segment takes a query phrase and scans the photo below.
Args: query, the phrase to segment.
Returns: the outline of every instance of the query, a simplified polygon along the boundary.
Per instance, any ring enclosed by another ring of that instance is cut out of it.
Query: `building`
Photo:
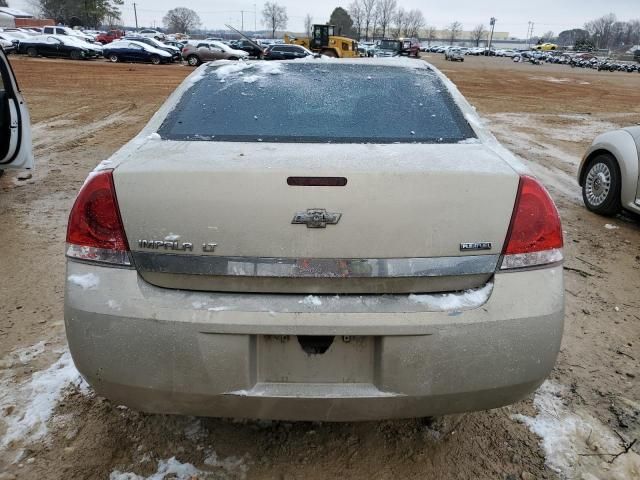
[[[33,15],[29,13],[17,9],[6,7],[0,7],[0,28],[32,27],[40,27],[50,25],[55,25],[55,22],[51,19],[35,19]]]

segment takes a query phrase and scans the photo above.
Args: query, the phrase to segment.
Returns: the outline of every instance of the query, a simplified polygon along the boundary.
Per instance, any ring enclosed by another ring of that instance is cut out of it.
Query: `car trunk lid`
[[[341,294],[440,292],[462,290],[484,284],[493,274],[507,233],[520,177],[495,153],[480,143],[453,144],[349,145],[166,141],[151,139],[115,169],[114,178],[118,201],[134,263],[143,278],[154,285],[170,288],[224,291]],[[309,186],[308,178],[342,179],[333,186]]]

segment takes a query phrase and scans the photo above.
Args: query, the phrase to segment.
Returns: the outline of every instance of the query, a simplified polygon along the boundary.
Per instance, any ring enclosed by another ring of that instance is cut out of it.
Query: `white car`
[[[12,41],[4,39],[0,34],[0,46],[5,52],[6,53],[10,53],[14,51],[15,49],[14,43]]]
[[[33,35],[25,33],[15,29],[9,30],[6,29],[1,32],[0,33],[4,36],[10,36],[16,39],[21,40],[28,39],[32,37]]]
[[[165,34],[159,31],[151,29],[142,29],[135,33],[135,34],[146,37],[153,38],[157,40],[164,40],[165,38]]]
[[[445,60],[452,61],[459,61],[464,62],[464,55],[461,50],[460,48],[449,48],[445,53]]]
[[[166,101],[139,134],[90,174],[71,209],[67,233],[67,272],[64,315],[68,343],[76,367],[98,394],[138,410],[179,414],[298,420],[348,421],[437,415],[497,407],[520,400],[538,387],[553,368],[561,342],[564,317],[562,229],[558,213],[548,193],[492,135],[454,85],[431,65],[402,58],[207,63],[193,72]]]
[[[640,214],[640,127],[634,126],[605,133],[595,138],[592,144],[584,155],[578,170],[578,182],[582,188],[583,200],[587,209],[596,213],[608,216],[615,215],[623,209]]]
[[[0,48],[0,170],[15,168],[20,169],[29,169],[33,167],[34,159],[32,151],[31,130],[29,113],[24,99],[17,85],[5,53]]]
[[[73,37],[78,38],[90,43],[95,41],[95,38],[80,31],[68,27],[60,26],[45,26],[42,33],[46,35],[64,35]]]

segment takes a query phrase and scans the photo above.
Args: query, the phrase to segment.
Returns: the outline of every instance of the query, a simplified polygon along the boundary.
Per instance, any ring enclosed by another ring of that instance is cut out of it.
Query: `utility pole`
[[[532,47],[531,46],[531,40],[533,36],[534,26],[534,22],[529,21],[528,24],[527,38],[528,48]]]
[[[254,37],[257,30],[257,10],[255,2],[254,5]]]
[[[136,4],[134,1],[133,5],[134,11],[135,22],[136,30],[138,30],[138,24],[137,13]]]
[[[487,52],[487,56],[490,56],[490,54],[492,42],[494,31],[496,21],[496,17],[491,17],[490,22],[491,29],[488,44]]]
[[[239,30],[244,31],[244,12],[245,11],[241,10],[241,29]]]

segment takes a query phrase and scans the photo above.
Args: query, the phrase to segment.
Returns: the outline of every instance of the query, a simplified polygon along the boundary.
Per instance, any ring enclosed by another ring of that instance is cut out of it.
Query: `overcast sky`
[[[406,9],[418,8],[422,10],[428,24],[443,29],[454,20],[460,21],[468,31],[481,22],[487,25],[491,15],[497,18],[496,31],[508,31],[513,36],[526,38],[528,21],[535,22],[535,35],[551,30],[556,33],[569,28],[580,27],[587,21],[610,12],[614,13],[622,20],[640,17],[640,0],[530,0],[526,1],[506,0],[455,0],[448,2],[429,0],[398,0],[398,4]],[[245,29],[253,29],[255,20],[259,29],[263,27],[260,14],[263,2],[254,3],[250,0],[246,3],[242,0],[136,0],[139,26],[162,26],[162,18],[166,11],[176,6],[183,6],[193,9],[199,14],[204,27],[212,29],[223,28],[226,22],[240,29],[243,9]],[[315,24],[327,22],[335,5],[347,8],[351,0],[340,2],[329,2],[289,0],[276,0],[286,8],[289,16],[288,29],[292,31],[303,31],[304,16],[311,13]],[[133,0],[126,0],[122,10],[122,17],[126,25],[134,25]],[[8,0],[9,6],[31,10],[29,5],[30,0]]]

